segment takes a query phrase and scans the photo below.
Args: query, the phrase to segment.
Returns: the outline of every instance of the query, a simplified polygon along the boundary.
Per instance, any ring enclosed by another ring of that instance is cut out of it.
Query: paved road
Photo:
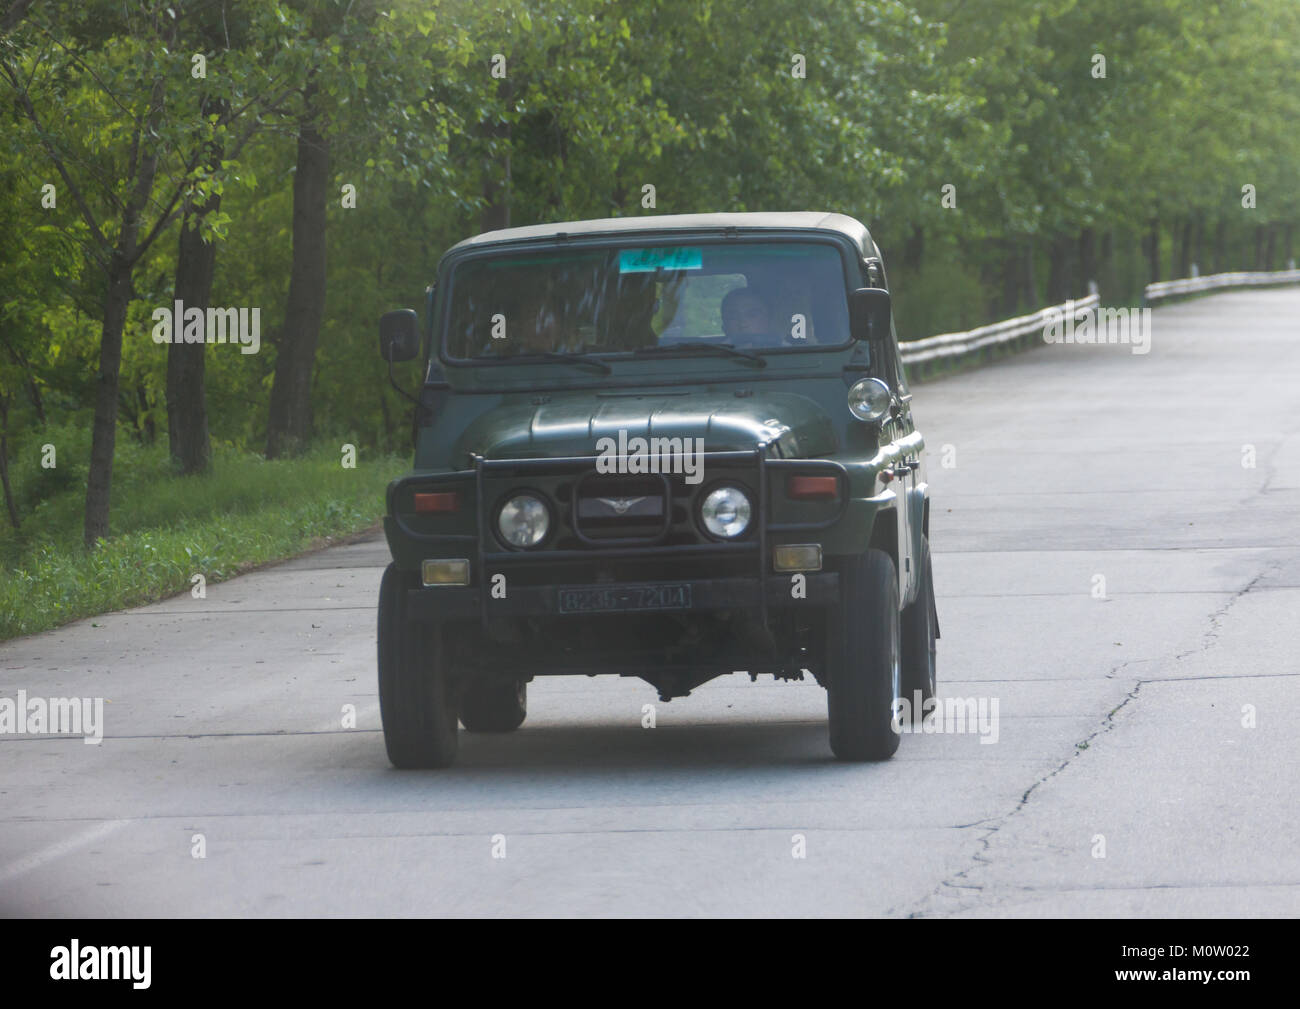
[[[528,724],[509,738],[463,738],[460,764],[450,772],[392,772],[384,757],[374,681],[373,606],[386,550],[380,539],[342,547],[209,588],[205,601],[182,597],[0,646],[0,695],[105,697],[105,741],[0,737],[0,913],[55,915],[503,915],[1280,916],[1300,913],[1297,699],[1300,693],[1300,291],[1230,293],[1156,310],[1151,354],[1115,347],[1052,346],[916,390],[916,412],[931,447],[942,693],[999,701],[997,744],[961,733],[907,736],[891,763],[841,766],[829,760],[820,687],[724,678],[657,710],[657,729],[640,727],[653,691],[640,681],[559,679],[532,685]],[[347,704],[357,706],[357,728],[340,726]]]

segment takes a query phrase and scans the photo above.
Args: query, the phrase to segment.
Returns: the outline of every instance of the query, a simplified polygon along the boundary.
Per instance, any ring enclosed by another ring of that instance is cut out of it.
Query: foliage
[[[104,319],[106,273],[144,147],[158,153],[158,171],[141,209],[143,236],[156,235],[133,269],[122,356],[117,455],[124,485],[169,484],[150,448],[165,424],[166,349],[150,340],[152,310],[171,304],[180,211],[220,191],[221,209],[202,222],[217,249],[213,304],[261,309],[262,352],[215,346],[205,352],[211,437],[227,456],[265,444],[268,400],[290,275],[296,125],[310,103],[332,145],[325,318],[311,379],[315,435],[385,453],[409,449],[410,406],[390,388],[375,348],[375,318],[388,308],[420,305],[441,251],[507,212],[512,225],[598,216],[764,209],[837,209],[865,220],[885,252],[904,339],[976,325],[1100,283],[1110,304],[1130,302],[1147,282],[1190,270],[1282,268],[1295,254],[1300,154],[1300,6],[1292,0],[830,0],[498,0],[489,4],[428,0],[43,0],[0,27],[0,118],[0,399],[17,509],[28,528],[75,504],[67,481],[82,481]],[[143,534],[155,516],[131,489],[113,513],[113,535]],[[44,443],[59,444],[58,476],[32,467]],[[197,155],[214,141],[227,153],[214,171]],[[199,94],[218,100],[221,115],[200,116]],[[193,56],[207,56],[207,78],[192,77]],[[76,200],[55,164],[61,161],[82,193]],[[43,207],[43,185],[56,184],[57,206]],[[1243,186],[1254,186],[1256,206],[1243,207]]]

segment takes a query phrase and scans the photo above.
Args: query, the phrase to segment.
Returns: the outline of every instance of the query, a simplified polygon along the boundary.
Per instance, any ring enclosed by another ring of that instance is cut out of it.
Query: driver
[[[770,312],[764,300],[754,291],[746,287],[733,289],[724,296],[721,303],[721,313],[724,333],[731,341],[749,345],[771,345],[774,341]]]
[[[516,338],[510,341],[513,345],[511,352],[517,354],[536,354],[556,351],[561,349],[564,339],[559,317],[551,298],[546,292],[539,292],[525,297],[516,312],[509,317],[508,323],[515,328],[507,332]]]

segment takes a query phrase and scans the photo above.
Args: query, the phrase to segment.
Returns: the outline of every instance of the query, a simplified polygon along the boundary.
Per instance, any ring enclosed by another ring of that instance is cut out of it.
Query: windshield
[[[682,245],[633,244],[587,250],[552,250],[467,260],[455,267],[450,280],[450,314],[446,346],[449,357],[464,359],[494,359],[531,355],[630,353],[721,345],[750,352],[816,346],[840,346],[850,339],[843,259],[837,245],[813,242],[705,242]]]

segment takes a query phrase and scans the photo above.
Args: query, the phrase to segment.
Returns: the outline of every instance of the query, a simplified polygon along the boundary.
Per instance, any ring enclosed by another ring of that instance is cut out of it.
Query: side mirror
[[[412,360],[417,356],[419,348],[419,330],[417,313],[409,308],[386,312],[380,319],[380,349],[382,358],[389,363]]]
[[[850,294],[850,322],[853,339],[877,345],[890,340],[891,307],[891,297],[888,291],[878,288],[859,288]]]

